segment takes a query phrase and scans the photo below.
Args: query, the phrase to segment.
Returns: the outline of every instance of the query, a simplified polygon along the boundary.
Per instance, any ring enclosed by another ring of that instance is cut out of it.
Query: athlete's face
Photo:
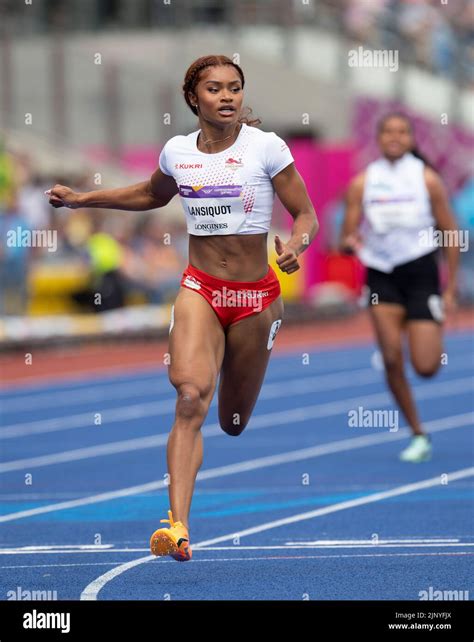
[[[197,103],[199,114],[204,120],[220,126],[236,123],[240,115],[243,97],[242,81],[237,71],[230,65],[208,67],[204,70],[195,89],[196,94],[190,94],[192,102]]]
[[[396,160],[412,149],[414,143],[410,125],[404,118],[394,117],[386,120],[378,136],[378,140],[379,146],[384,156],[391,160]]]

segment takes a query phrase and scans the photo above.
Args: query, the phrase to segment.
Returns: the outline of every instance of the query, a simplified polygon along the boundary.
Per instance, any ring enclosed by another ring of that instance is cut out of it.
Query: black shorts
[[[395,303],[403,306],[406,311],[406,319],[411,320],[419,319],[433,320],[439,323],[443,321],[442,301],[440,295],[440,285],[436,250],[415,260],[395,267],[393,271],[388,274],[372,268],[368,268],[366,282],[369,289],[369,305],[375,305],[379,303]]]

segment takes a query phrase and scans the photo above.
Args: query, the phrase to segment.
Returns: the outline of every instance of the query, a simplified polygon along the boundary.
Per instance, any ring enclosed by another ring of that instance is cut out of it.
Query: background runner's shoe
[[[160,556],[169,555],[178,561],[189,561],[192,557],[192,551],[189,544],[189,536],[188,529],[179,521],[174,523],[172,511],[168,511],[169,520],[160,520],[160,522],[169,523],[171,527],[167,527],[156,530],[151,537],[150,542],[150,548],[153,555]]]
[[[407,462],[417,463],[429,460],[431,458],[432,448],[429,437],[426,435],[417,435],[411,438],[409,446],[400,453],[400,460]]]

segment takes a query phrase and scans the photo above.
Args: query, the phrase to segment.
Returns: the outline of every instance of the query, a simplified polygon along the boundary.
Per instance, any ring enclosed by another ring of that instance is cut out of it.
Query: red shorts
[[[230,281],[213,277],[189,264],[182,275],[181,286],[194,290],[203,296],[209,303],[215,312],[224,329],[238,321],[262,311],[278,298],[281,291],[278,278],[270,265],[267,274],[262,280],[249,282]]]

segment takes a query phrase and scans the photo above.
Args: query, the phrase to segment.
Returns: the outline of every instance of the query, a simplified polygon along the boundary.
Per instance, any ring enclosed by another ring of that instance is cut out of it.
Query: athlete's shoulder
[[[380,156],[369,163],[368,163],[365,169],[365,174],[368,174],[367,173],[375,168],[386,167],[388,163],[387,159],[383,156]]]
[[[423,174],[425,183],[428,190],[430,194],[439,192],[444,191],[444,184],[442,179],[440,175],[432,168],[424,164],[423,170]]]
[[[173,167],[182,155],[186,155],[193,147],[197,136],[197,132],[192,132],[191,134],[185,135],[177,135],[169,139],[162,148],[159,158],[159,167],[164,174],[171,176],[173,175]]]
[[[179,134],[174,136],[167,140],[164,147],[165,147],[167,151],[171,151],[185,147],[191,146],[195,141],[199,131],[195,131],[188,134]]]
[[[352,178],[349,184],[349,191],[353,194],[361,193],[363,191],[365,184],[367,171],[368,167],[367,169],[362,171]]]
[[[259,144],[271,144],[276,141],[284,143],[283,139],[274,131],[265,131],[253,126],[245,126],[245,133]]]

